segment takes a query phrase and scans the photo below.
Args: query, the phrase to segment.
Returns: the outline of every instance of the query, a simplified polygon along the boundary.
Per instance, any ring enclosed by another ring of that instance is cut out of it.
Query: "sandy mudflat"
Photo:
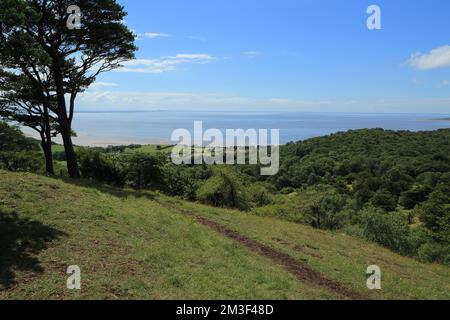
[[[80,146],[102,147],[113,146],[126,145],[137,144],[142,145],[157,144],[166,144],[169,142],[155,139],[140,139],[121,137],[102,137],[83,134],[78,134],[78,136],[73,138],[73,144]],[[26,136],[35,138],[36,139],[40,139],[39,134],[32,130],[27,128],[22,128],[22,130]],[[54,143],[62,144],[62,140],[59,136],[53,139]]]

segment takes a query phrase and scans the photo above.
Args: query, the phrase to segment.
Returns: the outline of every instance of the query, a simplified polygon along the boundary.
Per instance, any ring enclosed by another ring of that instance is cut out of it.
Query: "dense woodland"
[[[339,230],[353,236],[362,237],[405,255],[415,257],[423,261],[450,264],[450,130],[441,130],[430,132],[387,131],[380,129],[351,131],[289,144],[281,147],[281,167],[278,175],[270,177],[261,177],[258,166],[245,165],[241,166],[176,166],[171,163],[168,154],[170,148],[158,147],[155,152],[150,153],[136,145],[104,148],[76,148],[81,176],[85,179],[117,186],[139,189],[155,189],[170,195],[219,207],[235,208],[255,215],[272,216],[322,229]],[[45,172],[45,166],[38,142],[24,137],[20,131],[4,123],[0,123],[0,170]],[[57,167],[64,168],[64,153],[54,151],[54,159]],[[58,175],[66,175],[62,168]]]

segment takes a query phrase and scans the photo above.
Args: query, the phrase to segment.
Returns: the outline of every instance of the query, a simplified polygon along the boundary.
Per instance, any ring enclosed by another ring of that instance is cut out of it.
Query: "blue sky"
[[[154,1],[140,0],[120,0],[129,14],[125,22],[138,36],[136,43],[139,48],[136,61],[128,62],[124,68],[99,76],[97,83],[80,98],[80,109],[111,110],[231,110],[343,112],[395,112],[450,113],[450,2],[439,0],[394,1],[371,0],[175,0]],[[382,30],[370,30],[366,27],[367,7],[374,4],[381,8]]]

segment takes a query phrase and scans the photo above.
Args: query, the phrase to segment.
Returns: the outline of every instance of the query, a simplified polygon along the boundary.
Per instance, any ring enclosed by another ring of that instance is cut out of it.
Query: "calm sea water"
[[[422,114],[367,114],[345,113],[281,113],[269,112],[265,113],[213,112],[186,112],[164,111],[154,111],[150,112],[77,112],[74,122],[74,128],[79,136],[78,142],[82,144],[106,144],[116,141],[120,143],[130,142],[141,143],[160,143],[169,142],[173,130],[183,128],[193,131],[194,121],[203,121],[205,129],[216,128],[221,130],[230,129],[280,129],[280,135],[281,143],[306,139],[352,129],[371,128],[382,128],[386,129],[419,131],[443,128],[450,128],[450,121],[436,119],[450,118],[450,115]]]

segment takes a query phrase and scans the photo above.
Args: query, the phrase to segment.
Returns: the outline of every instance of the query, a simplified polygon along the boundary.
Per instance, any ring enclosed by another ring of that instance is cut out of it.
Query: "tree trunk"
[[[71,124],[68,118],[67,113],[65,96],[64,87],[64,80],[62,74],[61,65],[58,57],[56,53],[54,56],[54,65],[53,65],[55,80],[57,96],[58,106],[58,122],[60,126],[60,133],[62,137],[64,145],[67,163],[67,167],[68,173],[70,177],[76,179],[80,177],[79,172],[76,154],[74,150],[71,133]]]
[[[55,175],[53,161],[52,146],[52,142],[51,127],[48,109],[44,103],[44,125],[43,130],[41,133],[41,145],[44,153],[46,164],[46,172],[51,175]]]
[[[53,154],[52,156],[52,143],[51,138],[49,141],[47,138],[43,137],[41,142],[41,146],[43,150],[45,158],[46,164],[46,172],[51,175],[54,175]]]
[[[70,127],[68,123],[67,118],[59,119],[60,129],[60,133],[62,137],[66,156],[67,166],[68,173],[70,177],[76,179],[80,177],[77,159],[72,140]]]

